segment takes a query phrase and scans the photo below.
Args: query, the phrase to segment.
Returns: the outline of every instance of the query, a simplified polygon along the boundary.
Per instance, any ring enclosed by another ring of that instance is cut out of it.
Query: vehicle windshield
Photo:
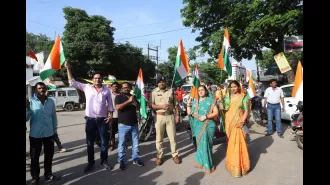
[[[192,92],[191,91],[192,86],[184,86],[180,87],[183,88],[181,89],[188,93]]]

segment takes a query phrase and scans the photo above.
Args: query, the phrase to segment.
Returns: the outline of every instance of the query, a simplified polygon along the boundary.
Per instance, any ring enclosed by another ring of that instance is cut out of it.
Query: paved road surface
[[[41,184],[55,184],[96,185],[100,184],[129,185],[133,184],[150,185],[209,185],[213,184],[248,185],[303,185],[303,154],[302,150],[298,149],[295,142],[291,140],[290,130],[285,128],[284,139],[280,139],[276,134],[270,137],[265,137],[265,128],[254,125],[251,128],[252,132],[250,135],[251,141],[249,145],[249,150],[251,162],[251,170],[250,174],[241,178],[233,178],[225,169],[225,158],[226,146],[221,139],[213,147],[216,171],[211,174],[205,174],[199,169],[193,168],[194,154],[194,150],[182,125],[178,128],[177,139],[180,155],[183,161],[181,165],[177,165],[171,160],[170,153],[169,142],[167,138],[165,140],[165,158],[166,160],[162,166],[156,167],[155,162],[156,152],[154,138],[151,141],[140,144],[141,159],[146,163],[145,167],[139,167],[132,164],[132,160],[128,159],[127,171],[120,171],[117,162],[117,150],[109,153],[109,163],[116,166],[113,171],[105,171],[100,165],[99,147],[95,149],[96,165],[95,171],[87,175],[83,173],[87,159],[87,155],[85,139],[83,111],[76,111],[72,112],[58,112],[59,127],[58,132],[64,147],[69,148],[71,151],[64,153],[55,153],[53,163],[53,170],[54,174],[60,174],[64,176],[59,182],[46,182],[41,178]],[[31,183],[31,178],[29,168],[26,168],[26,175],[27,184]],[[43,155],[40,159],[41,171],[41,177],[43,176]],[[29,151],[28,131],[26,134],[26,150]],[[131,154],[131,147],[130,146],[127,153],[128,158]],[[57,146],[55,146],[55,151],[58,151]]]

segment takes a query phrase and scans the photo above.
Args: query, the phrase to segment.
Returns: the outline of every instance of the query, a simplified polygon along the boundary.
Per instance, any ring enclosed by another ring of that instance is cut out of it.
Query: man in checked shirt
[[[108,124],[112,118],[113,110],[114,112],[110,89],[102,85],[103,77],[100,73],[93,73],[93,85],[85,84],[75,81],[72,76],[72,69],[69,63],[66,60],[65,65],[67,69],[68,80],[72,86],[83,91],[84,91],[86,99],[85,120],[86,118],[86,128],[85,128],[87,144],[88,160],[88,164],[84,171],[85,173],[89,172],[94,169],[94,165],[95,161],[94,156],[94,143],[97,132],[99,134],[101,142],[101,152],[100,156],[101,160],[101,164],[105,169],[109,171],[114,168],[108,164],[108,145],[109,141]],[[107,105],[109,105],[108,110],[107,109]],[[108,111],[109,113],[107,116]]]

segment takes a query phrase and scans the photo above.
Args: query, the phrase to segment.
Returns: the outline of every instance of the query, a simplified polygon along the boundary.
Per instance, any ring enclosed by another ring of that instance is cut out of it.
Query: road
[[[209,185],[213,184],[248,185],[303,185],[303,151],[299,149],[294,141],[290,141],[291,137],[290,130],[284,124],[284,139],[279,138],[276,134],[268,137],[264,136],[266,128],[254,125],[250,128],[251,132],[250,136],[251,140],[248,146],[251,163],[251,171],[248,175],[241,178],[233,178],[225,169],[225,163],[226,145],[223,141],[223,139],[219,139],[213,148],[216,167],[216,171],[211,174],[205,174],[199,169],[193,168],[194,154],[195,151],[190,141],[183,125],[179,126],[177,134],[177,143],[182,160],[182,164],[178,165],[173,162],[170,156],[170,150],[168,138],[165,139],[165,163],[161,166],[156,166],[155,163],[156,152],[154,138],[148,142],[140,143],[140,148],[141,158],[145,163],[144,167],[133,166],[131,158],[127,161],[127,171],[120,171],[117,163],[117,150],[109,153],[109,163],[115,165],[114,170],[109,172],[100,167],[99,147],[95,149],[96,164],[96,169],[91,173],[85,175],[83,171],[87,161],[87,154],[85,141],[84,122],[84,111],[75,111],[73,112],[57,112],[59,124],[58,133],[64,147],[70,150],[65,153],[59,153],[55,144],[55,153],[53,161],[53,170],[54,174],[59,174],[64,176],[59,182],[45,182],[43,178],[43,156],[40,157],[41,174],[41,184],[55,184],[96,185],[100,184],[129,185],[133,184],[150,185]],[[31,181],[29,168],[26,168],[26,182],[28,185]],[[26,150],[29,151],[28,130],[26,134]],[[131,154],[131,147],[128,148],[127,157],[129,158]]]

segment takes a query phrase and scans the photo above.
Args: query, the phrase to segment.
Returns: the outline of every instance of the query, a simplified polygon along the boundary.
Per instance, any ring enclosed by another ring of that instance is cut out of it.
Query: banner
[[[291,37],[286,36],[285,38],[284,36],[284,52],[302,52],[303,50],[303,36],[289,36]]]
[[[291,68],[283,52],[279,52],[281,53],[276,54],[274,57],[275,60],[277,65],[281,72],[282,73],[284,73],[291,70]]]

